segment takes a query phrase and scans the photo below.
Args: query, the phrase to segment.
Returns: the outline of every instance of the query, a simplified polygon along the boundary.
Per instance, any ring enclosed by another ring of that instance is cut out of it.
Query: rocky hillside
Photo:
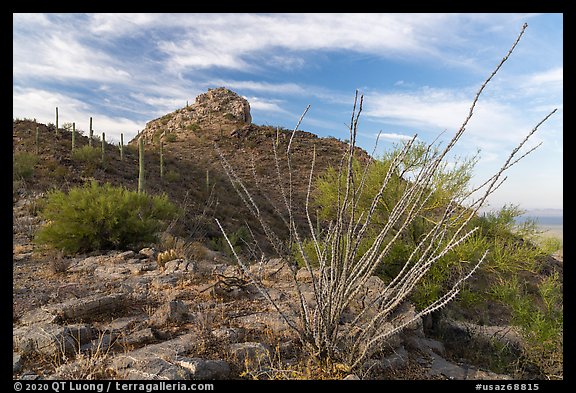
[[[14,121],[13,134],[14,153],[35,151],[34,129],[38,126],[40,133],[39,163],[24,187],[15,186],[15,194],[31,191],[41,193],[50,188],[57,179],[64,189],[94,179],[136,189],[138,178],[137,138],[142,137],[145,141],[146,190],[151,193],[167,193],[171,200],[183,207],[186,213],[174,228],[176,235],[202,241],[221,237],[220,232],[214,222],[217,217],[229,231],[233,232],[253,221],[253,217],[237,195],[223,169],[221,154],[245,183],[261,209],[266,221],[282,235],[286,228],[275,210],[282,209],[284,204],[279,185],[287,186],[285,150],[293,131],[286,129],[252,124],[248,101],[227,89],[219,87],[199,96],[193,104],[149,122],[136,138],[130,142],[124,152],[124,161],[120,160],[118,147],[106,143],[106,164],[88,163],[72,159],[70,147],[71,134],[64,129],[56,137],[53,125],[38,124],[29,120]],[[316,174],[320,174],[329,166],[336,166],[348,145],[334,138],[320,138],[309,132],[297,131],[292,143],[293,195],[297,222],[305,224],[303,207],[313,152],[316,148]],[[257,224],[252,229],[256,238],[266,247],[266,240]],[[281,172],[279,180],[272,147],[276,142]],[[164,177],[160,178],[160,143],[163,147]],[[77,147],[89,144],[86,135],[77,136]],[[369,157],[364,151],[357,149],[361,157]]]
[[[262,208],[268,224],[284,234],[282,221],[275,211],[283,211],[284,203],[279,185],[288,190],[287,166],[285,152],[293,131],[286,128],[252,125],[249,102],[227,88],[216,88],[198,96],[193,104],[149,122],[136,138],[129,142],[131,146],[136,146],[138,138],[143,137],[148,151],[158,152],[162,143],[165,154],[169,155],[171,162],[187,162],[193,178],[186,178],[184,183],[189,185],[189,193],[195,189],[206,190],[216,186],[215,195],[219,209],[215,214],[231,224],[233,230],[253,220],[231,188],[229,180],[224,174],[220,152],[244,182],[256,201]],[[347,145],[335,138],[320,138],[311,132],[297,131],[291,147],[292,157],[294,200],[297,222],[305,226],[305,213],[303,209],[314,148],[316,152],[315,174],[320,174],[330,166],[337,166]],[[276,142],[281,174],[278,175],[273,149]],[[369,155],[361,149],[357,149],[360,159],[367,159]],[[259,228],[254,227],[260,241],[264,240]]]
[[[222,236],[213,222],[217,217],[231,233],[249,225],[266,258],[253,261],[250,269],[285,313],[293,317],[298,303],[290,278],[295,273],[307,303],[314,305],[310,274],[275,257],[265,242],[265,237],[233,188],[221,162],[224,157],[249,189],[267,222],[282,236],[287,231],[277,212],[282,212],[284,202],[278,185],[287,185],[285,150],[292,135],[291,130],[252,124],[249,103],[232,91],[219,87],[197,97],[194,103],[149,122],[138,136],[145,140],[146,191],[153,194],[166,193],[183,211],[159,243],[131,251],[109,250],[68,256],[38,247],[32,240],[42,221],[38,215],[46,191],[54,187],[67,189],[93,179],[136,190],[138,179],[138,154],[135,137],[124,150],[121,161],[118,147],[105,143],[105,159],[71,154],[71,132],[61,129],[57,136],[53,125],[38,124],[30,119],[13,121],[13,378],[26,379],[357,379],[509,379],[525,375],[505,375],[491,371],[484,358],[475,363],[469,361],[471,352],[485,358],[505,347],[507,356],[520,357],[524,343],[517,330],[508,324],[511,318],[494,303],[481,327],[473,315],[466,316],[466,308],[456,308],[460,321],[444,316],[417,320],[353,376],[341,368],[309,363],[294,333],[252,283],[218,247]],[[338,164],[347,145],[333,138],[320,138],[310,132],[298,131],[292,143],[293,195],[297,222],[304,226],[304,205],[312,156],[316,150],[316,174]],[[352,301],[349,317],[355,315],[385,283],[374,275],[365,291]],[[414,307],[407,302],[395,317],[398,322],[414,314]],[[78,151],[89,142],[85,135],[75,136]],[[562,261],[546,264],[554,272],[562,273]],[[160,178],[160,146],[164,157],[164,174]],[[277,145],[280,173],[278,175],[273,146]],[[359,159],[368,159],[366,152],[358,150]],[[497,358],[503,362],[509,359],[498,353]]]

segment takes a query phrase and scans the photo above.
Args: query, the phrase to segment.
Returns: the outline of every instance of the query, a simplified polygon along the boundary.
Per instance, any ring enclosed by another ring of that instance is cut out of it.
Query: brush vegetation
[[[40,216],[49,223],[40,229],[36,236],[37,242],[70,254],[95,250],[120,249],[132,248],[157,241],[157,235],[165,226],[167,221],[175,216],[177,209],[165,195],[155,196],[128,190],[122,187],[115,187],[109,184],[100,185],[94,181],[79,187],[75,187],[66,192],[55,190],[50,192]]]

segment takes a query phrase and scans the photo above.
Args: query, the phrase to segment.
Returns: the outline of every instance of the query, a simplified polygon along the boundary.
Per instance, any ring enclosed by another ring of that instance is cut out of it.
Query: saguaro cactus
[[[120,158],[122,162],[123,160],[123,133],[121,133],[120,138],[121,139],[120,142],[119,146],[120,152]]]
[[[161,180],[163,178],[164,168],[163,151],[163,143],[161,140],[160,145],[160,176]]]
[[[39,152],[39,128],[40,127],[36,126],[35,142],[36,148],[36,153],[38,156]]]
[[[56,124],[55,122],[56,130],[56,135],[59,135],[58,124],[58,107],[56,107]]]
[[[138,187],[138,191],[139,193],[143,193],[145,184],[143,183],[145,182],[144,177],[144,141],[142,137],[140,137],[138,141],[139,145],[139,170]]]
[[[93,132],[92,123],[92,117],[90,117],[89,128],[89,146],[92,147]]]
[[[72,125],[72,152],[75,148],[75,122],[73,122]]]
[[[101,150],[102,154],[102,163],[104,163],[105,157],[105,134],[106,133],[102,132]]]

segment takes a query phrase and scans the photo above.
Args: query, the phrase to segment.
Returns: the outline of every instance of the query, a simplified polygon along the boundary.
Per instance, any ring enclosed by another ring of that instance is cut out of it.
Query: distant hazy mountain
[[[531,210],[528,210],[524,215],[524,216],[537,217],[562,217],[563,215],[563,209],[535,209]]]

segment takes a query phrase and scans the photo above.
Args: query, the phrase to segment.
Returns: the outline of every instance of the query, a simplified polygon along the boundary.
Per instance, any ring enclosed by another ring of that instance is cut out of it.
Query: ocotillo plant
[[[59,135],[58,126],[58,107],[56,107],[56,121],[55,125],[56,129],[56,135]]]
[[[92,123],[92,117],[90,117],[89,134],[89,146],[92,147],[93,132]]]
[[[277,148],[279,144],[279,127],[276,127],[276,140],[275,142]]]
[[[473,99],[468,115],[450,141],[441,148],[442,143],[435,140],[425,147],[424,159],[401,187],[398,200],[387,207],[388,216],[385,222],[378,222],[376,212],[385,201],[384,196],[399,191],[394,176],[413,166],[404,166],[416,152],[416,134],[394,155],[386,172],[379,181],[377,192],[365,208],[359,203],[367,186],[366,178],[354,176],[354,167],[359,118],[362,111],[363,96],[356,93],[349,129],[350,137],[347,150],[343,155],[337,179],[344,180],[338,188],[336,216],[329,224],[327,230],[318,237],[310,213],[310,198],[315,171],[316,150],[312,151],[312,159],[304,208],[309,227],[296,225],[291,162],[291,144],[308,106],[293,131],[285,153],[287,170],[277,170],[278,183],[287,215],[281,218],[288,228],[290,242],[288,247],[267,223],[253,197],[220,150],[216,147],[225,171],[239,196],[261,226],[277,253],[287,261],[293,260],[296,249],[310,277],[313,301],[309,303],[293,273],[292,286],[299,300],[299,314],[285,313],[235,250],[220,222],[216,221],[237,262],[251,282],[271,304],[290,328],[296,333],[306,351],[315,358],[344,364],[348,370],[365,369],[373,355],[378,356],[388,345],[389,339],[423,317],[443,308],[457,296],[463,285],[475,272],[488,254],[488,250],[480,250],[475,261],[461,261],[463,267],[468,266],[446,289],[439,298],[413,313],[402,310],[417,286],[436,263],[472,236],[480,227],[471,224],[488,198],[504,181],[502,174],[541,145],[538,144],[522,154],[518,154],[533,134],[556,110],[552,111],[532,129],[510,154],[500,168],[481,185],[451,198],[447,204],[439,209],[429,227],[419,236],[417,245],[410,255],[401,260],[401,269],[392,279],[368,297],[369,282],[386,257],[392,253],[392,247],[402,242],[402,236],[422,215],[426,206],[436,192],[433,181],[445,166],[447,157],[466,130],[479,98],[487,85],[509,57],[527,27],[526,23],[510,50],[480,87]],[[343,318],[355,304],[359,304],[357,313],[343,324]],[[276,145],[271,143],[277,168],[281,168]],[[372,161],[368,161],[362,169],[365,175]],[[309,247],[303,242],[310,238],[313,248]],[[282,187],[284,177],[289,184]]]
[[[138,192],[140,193],[144,192],[144,141],[142,137],[140,137],[138,141],[139,145],[139,169],[138,188]]]
[[[120,138],[121,136],[120,140],[121,139],[119,146],[120,152],[120,158],[122,162],[123,160],[123,133],[121,133]]]
[[[160,145],[160,177],[162,180],[163,176],[164,168],[163,151],[163,143],[161,140]]]
[[[102,133],[101,149],[102,155],[102,162],[104,165],[105,155],[105,134],[103,131]]]
[[[72,152],[75,148],[75,122],[73,122],[72,125]]]

